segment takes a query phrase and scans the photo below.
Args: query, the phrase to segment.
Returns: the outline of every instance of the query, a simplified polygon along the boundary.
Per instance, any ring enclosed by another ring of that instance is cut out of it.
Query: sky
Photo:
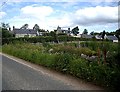
[[[79,32],[82,33],[84,29],[87,29],[89,33],[93,31],[96,32],[101,32],[104,30],[107,32],[111,32],[116,30],[117,28],[118,30],[118,4],[117,0],[94,0],[90,1],[84,0],[50,0],[48,3],[48,0],[1,0],[0,7],[0,21],[5,23],[9,23],[10,27],[15,26],[16,28],[20,28],[22,26],[27,23],[29,26],[29,28],[33,28],[34,25],[37,24],[39,25],[41,29],[43,29],[51,31],[55,30],[59,26],[63,29],[71,28],[69,29],[71,29],[77,26],[79,27]]]

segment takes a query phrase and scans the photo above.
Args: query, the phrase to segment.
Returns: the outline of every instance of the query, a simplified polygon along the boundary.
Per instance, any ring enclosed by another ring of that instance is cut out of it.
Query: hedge
[[[29,37],[31,38],[27,37],[15,38],[14,37],[10,38],[2,38],[2,44],[6,44],[7,42],[7,44],[16,42],[17,41],[21,41],[25,42],[36,43],[49,42],[54,42],[57,40],[53,38],[55,37],[49,36],[38,36],[36,37]],[[74,37],[65,35],[61,35],[57,37],[58,42],[62,42],[71,41],[92,41],[93,39],[79,38]],[[99,40],[98,39],[98,41],[99,41]]]

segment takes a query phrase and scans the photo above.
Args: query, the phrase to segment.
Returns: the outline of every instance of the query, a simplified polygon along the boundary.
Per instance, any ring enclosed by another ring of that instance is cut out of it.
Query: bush
[[[74,54],[78,56],[80,56],[82,54],[88,55],[89,56],[96,55],[96,52],[91,50],[88,48],[84,48],[80,47],[82,48],[78,48],[71,46],[57,46],[53,48],[55,54],[56,52],[59,53],[68,53],[74,55]]]
[[[73,57],[72,55],[65,53],[67,54],[59,54],[55,57],[54,66],[56,70],[64,71],[68,71],[68,69],[69,63],[73,60],[72,56]]]
[[[120,68],[115,66],[111,67],[107,66],[109,65],[104,65],[101,63],[98,65],[96,61],[88,63],[85,59],[77,58],[76,55],[77,55],[84,52],[84,53],[92,55],[91,54],[91,50],[87,48],[77,48],[69,46],[67,46],[66,50],[65,47],[63,46],[56,45],[56,48],[54,48],[58,53],[50,54],[44,51],[46,47],[44,47],[41,45],[36,45],[28,43],[22,43],[22,46],[20,43],[14,44],[7,44],[3,46],[3,52],[23,59],[34,63],[42,65],[46,67],[52,68],[65,73],[69,73],[77,77],[81,78],[85,80],[94,82],[96,84],[104,86],[111,89],[116,90],[120,89],[119,87],[120,79]]]

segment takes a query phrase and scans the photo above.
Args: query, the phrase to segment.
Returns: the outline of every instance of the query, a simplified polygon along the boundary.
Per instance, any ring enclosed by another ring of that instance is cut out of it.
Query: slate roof
[[[32,29],[15,29],[12,31],[16,34],[37,34],[37,31]]]
[[[117,40],[119,39],[115,36],[107,36],[107,39],[110,40]]]
[[[93,38],[93,35],[89,35],[84,34],[80,35],[83,37],[81,38]]]

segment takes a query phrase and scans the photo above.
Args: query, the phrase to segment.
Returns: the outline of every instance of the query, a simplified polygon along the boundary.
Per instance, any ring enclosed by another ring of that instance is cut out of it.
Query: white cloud
[[[0,18],[1,20],[4,16],[8,15],[4,12],[0,12]]]
[[[110,28],[114,31],[116,28],[117,30],[116,26],[118,21],[118,7],[112,7],[108,6],[102,7],[103,6],[89,7],[81,8],[75,11],[69,12],[71,11],[59,10],[58,8],[58,10],[49,6],[45,6],[31,5],[32,6],[28,6],[21,8],[19,16],[15,16],[9,20],[10,25],[15,26],[19,28],[20,27],[24,24],[27,23],[29,24],[29,28],[31,28],[35,25],[33,24],[37,24],[39,25],[41,29],[50,30],[50,31],[56,29],[56,28],[58,25],[62,27],[70,27],[71,29],[76,26],[79,26],[82,31],[84,28],[88,28],[88,30],[93,31],[104,31],[100,29],[104,29],[106,30]]]
[[[53,10],[53,8],[49,6],[45,6],[31,5],[32,6],[28,6],[21,8],[20,12],[21,12],[19,16],[16,16],[14,17],[10,20],[8,21],[11,21],[11,24],[16,23],[17,28],[18,27],[20,27],[24,24],[22,23],[27,23],[29,24],[29,28],[32,28],[34,25],[35,24],[37,23],[40,27],[40,28],[48,30],[52,30],[54,29],[59,25],[63,27],[70,26],[72,22],[69,17],[69,14],[67,12],[63,11],[59,11],[60,14],[58,15],[60,16],[54,16],[54,14],[52,13],[59,12],[57,10]],[[51,14],[52,14],[53,14],[52,16]],[[17,25],[18,24],[20,25]]]
[[[118,22],[118,7],[110,7],[108,6],[104,7],[99,6],[95,7],[91,7],[77,10],[75,13],[75,17],[77,18],[73,19],[75,23],[77,23],[81,25],[85,25],[98,24],[114,23]]]
[[[59,18],[55,17],[57,18],[51,18],[47,20],[48,25],[54,28],[56,28],[58,25],[62,27],[70,27],[72,24],[72,22],[69,17],[68,17],[64,15],[63,17]]]
[[[52,12],[53,14],[53,9],[51,7],[47,6],[25,6],[27,7],[23,7],[21,10],[21,14],[24,15],[25,15],[29,17],[30,16],[38,18],[42,19],[41,18],[49,16]]]

